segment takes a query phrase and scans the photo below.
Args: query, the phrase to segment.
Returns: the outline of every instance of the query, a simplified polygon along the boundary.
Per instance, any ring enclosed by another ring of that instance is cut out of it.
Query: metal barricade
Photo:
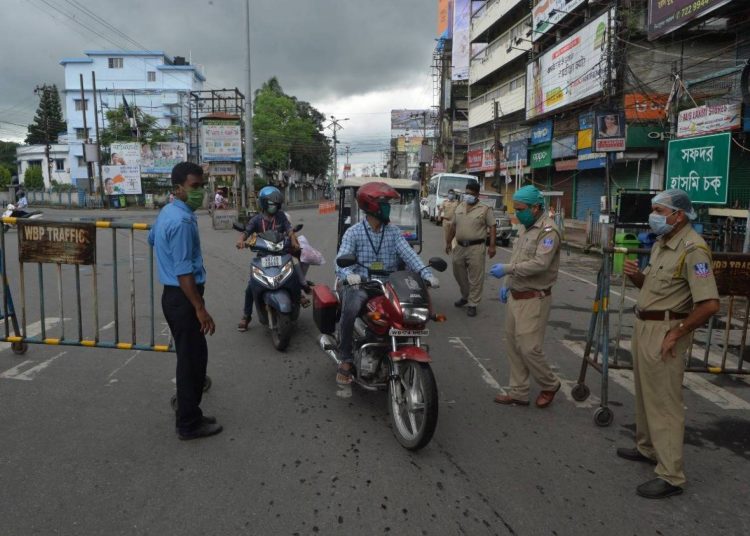
[[[685,368],[686,373],[699,373],[741,375],[750,374],[750,367],[744,364],[747,347],[748,324],[750,317],[750,254],[714,252],[712,256],[713,269],[722,303],[722,310],[726,310],[722,320],[718,315],[711,317],[705,326],[693,332]],[[632,308],[626,308],[626,277],[622,275],[619,302],[616,312],[615,337],[610,341],[610,318],[611,268],[614,254],[627,254],[650,255],[650,249],[615,247],[604,247],[603,252],[603,262],[597,276],[597,283],[579,377],[571,393],[574,400],[581,402],[590,396],[590,388],[585,384],[587,369],[591,367],[601,373],[601,402],[594,414],[594,423],[599,426],[609,426],[615,417],[609,406],[609,381],[610,371],[619,369],[632,370],[632,362],[622,358],[621,354],[630,349],[630,341],[625,339],[625,330],[633,326],[626,321],[635,317]],[[735,317],[737,304],[742,306],[739,320]]]
[[[154,254],[143,232],[150,229],[150,224],[106,221],[27,219],[4,217],[0,229],[0,274],[2,278],[2,316],[5,331],[0,341],[10,342],[15,353],[25,353],[29,344],[59,345],[164,352],[175,352],[169,331],[166,327],[158,333],[158,337],[167,337],[166,344],[157,342],[154,287]],[[9,273],[17,278],[20,292],[20,324],[11,294]],[[127,253],[118,251],[118,242],[124,233],[129,247]],[[50,278],[57,280],[56,295],[46,293]],[[10,254],[17,246],[18,264],[8,265]],[[57,305],[60,317],[49,326],[51,312]],[[121,277],[121,264],[129,265],[124,283]],[[38,321],[38,335],[30,332],[29,324]],[[111,276],[111,285],[103,291],[101,281]],[[12,237],[9,226],[17,226],[17,242]],[[102,332],[111,329],[114,338],[103,337]],[[136,279],[136,274],[144,272],[147,280]],[[103,252],[110,241],[111,257]],[[127,288],[124,300],[120,286]],[[102,327],[101,320],[112,320]],[[137,302],[137,296],[148,297]],[[66,318],[66,311],[73,318]]]

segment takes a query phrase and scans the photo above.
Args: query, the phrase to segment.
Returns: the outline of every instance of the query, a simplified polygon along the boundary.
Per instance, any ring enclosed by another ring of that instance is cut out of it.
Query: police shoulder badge
[[[710,271],[709,264],[704,262],[705,263],[698,263],[694,265],[694,271],[696,276],[702,278],[706,278],[710,275]]]
[[[551,237],[547,237],[549,238],[544,238],[542,242],[542,249],[545,251],[549,251],[554,245],[554,239]]]

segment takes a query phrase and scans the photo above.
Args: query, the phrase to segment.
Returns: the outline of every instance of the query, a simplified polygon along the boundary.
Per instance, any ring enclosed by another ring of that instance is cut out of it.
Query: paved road
[[[750,456],[750,390],[745,380],[691,375],[684,394],[688,412],[686,464],[690,484],[684,496],[654,503],[635,497],[634,486],[652,477],[651,468],[615,458],[615,446],[631,444],[634,430],[632,384],[627,373],[615,374],[610,397],[616,420],[609,429],[592,426],[599,376],[591,372],[592,399],[577,404],[569,397],[569,383],[550,409],[499,407],[491,402],[499,386],[507,385],[507,365],[503,355],[503,308],[496,298],[498,283],[489,279],[478,317],[471,319],[451,306],[458,293],[450,271],[441,275],[442,287],[432,295],[437,308],[449,315],[448,323],[432,326],[431,344],[440,392],[440,418],[434,441],[418,454],[402,450],[390,432],[385,394],[356,391],[351,399],[337,398],[332,365],[317,347],[311,312],[304,311],[288,353],[275,352],[268,335],[256,322],[244,335],[234,330],[240,312],[249,253],[234,250],[235,232],[212,230],[207,217],[201,217],[201,233],[208,270],[207,303],[220,328],[210,342],[209,372],[215,384],[204,400],[205,411],[218,417],[226,429],[219,437],[184,443],[175,438],[169,398],[173,390],[174,358],[171,354],[33,345],[25,356],[14,356],[5,345],[0,350],[0,508],[3,534],[460,534],[543,535],[747,534],[750,530],[748,463]],[[577,377],[594,289],[596,259],[573,254],[564,256],[545,347],[558,372],[570,383]],[[102,338],[113,338],[112,264],[119,266],[121,340],[130,340],[128,232],[119,231],[117,263],[111,261],[111,232],[100,234],[99,300]],[[335,244],[335,215],[320,216],[312,209],[292,212],[294,223],[305,223],[304,234],[327,255],[328,265],[312,268],[309,278],[330,283]],[[138,337],[149,339],[147,250],[141,234],[135,237]],[[44,272],[50,331],[54,337],[62,315],[68,333],[76,332],[75,307],[69,305],[59,314],[55,271]],[[89,273],[83,272],[84,330],[92,331],[93,302]],[[29,332],[38,331],[38,289],[28,274]],[[427,224],[424,257],[440,253],[442,230]],[[15,230],[6,235],[12,289],[18,302],[17,268],[13,266]],[[121,212],[129,220],[153,219],[154,213]],[[64,300],[72,299],[72,275],[65,273]],[[156,339],[166,340],[157,301]]]

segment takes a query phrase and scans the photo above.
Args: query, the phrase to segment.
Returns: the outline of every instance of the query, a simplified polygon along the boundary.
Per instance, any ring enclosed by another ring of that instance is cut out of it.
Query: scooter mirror
[[[304,224],[298,224],[293,228],[293,232],[296,233],[298,233],[304,226]]]
[[[233,229],[240,232],[244,232],[244,226],[238,222],[233,222],[232,225]]]
[[[437,257],[429,258],[429,267],[434,269],[439,272],[443,272],[447,269],[447,265],[446,261],[441,258]]]
[[[336,263],[338,267],[342,268],[346,268],[357,264],[357,259],[355,255],[345,255],[336,259]]]

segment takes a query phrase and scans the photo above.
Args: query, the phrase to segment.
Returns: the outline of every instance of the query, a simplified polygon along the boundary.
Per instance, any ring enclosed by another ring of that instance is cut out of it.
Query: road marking
[[[100,328],[100,331],[104,331],[109,329],[115,326],[115,322],[113,321]]]
[[[451,337],[447,340],[456,347],[462,349],[475,363],[481,372],[482,378],[489,386],[503,394],[507,394],[505,390],[499,384],[489,372],[482,364],[477,356],[472,353],[460,337]]]
[[[12,368],[7,370],[0,374],[0,378],[9,379],[14,379],[19,373],[21,369],[25,366],[34,362],[34,361],[30,360],[26,360]]]
[[[130,357],[119,367],[114,370],[113,372],[108,375],[107,380],[109,380],[108,385],[114,383],[118,381],[117,379],[112,379],[114,375],[118,373],[118,372],[126,367],[134,358],[138,356],[142,352],[138,350]]]
[[[592,393],[583,401],[576,401],[572,395],[572,390],[577,383],[577,381],[567,380],[558,374],[558,376],[563,385],[561,392],[566,398],[567,400],[571,402],[579,408],[589,408],[600,407],[601,399]]]
[[[41,333],[41,321],[37,321],[27,325],[27,338],[35,337]],[[50,317],[45,319],[45,325],[47,331],[59,324],[59,317]],[[12,343],[2,342],[4,343],[0,343],[0,352],[11,348]],[[65,318],[65,320],[70,320],[69,318]]]
[[[67,353],[67,351],[63,351],[58,354],[39,364],[27,370],[24,373],[8,378],[11,379],[29,381],[33,380],[38,373],[45,369],[54,361],[61,357]]]
[[[610,369],[609,374],[610,378],[633,395],[635,395],[635,389],[632,371],[620,369]],[[580,359],[583,359],[585,347],[585,343],[578,341],[572,341],[563,339],[562,342],[564,346]]]

